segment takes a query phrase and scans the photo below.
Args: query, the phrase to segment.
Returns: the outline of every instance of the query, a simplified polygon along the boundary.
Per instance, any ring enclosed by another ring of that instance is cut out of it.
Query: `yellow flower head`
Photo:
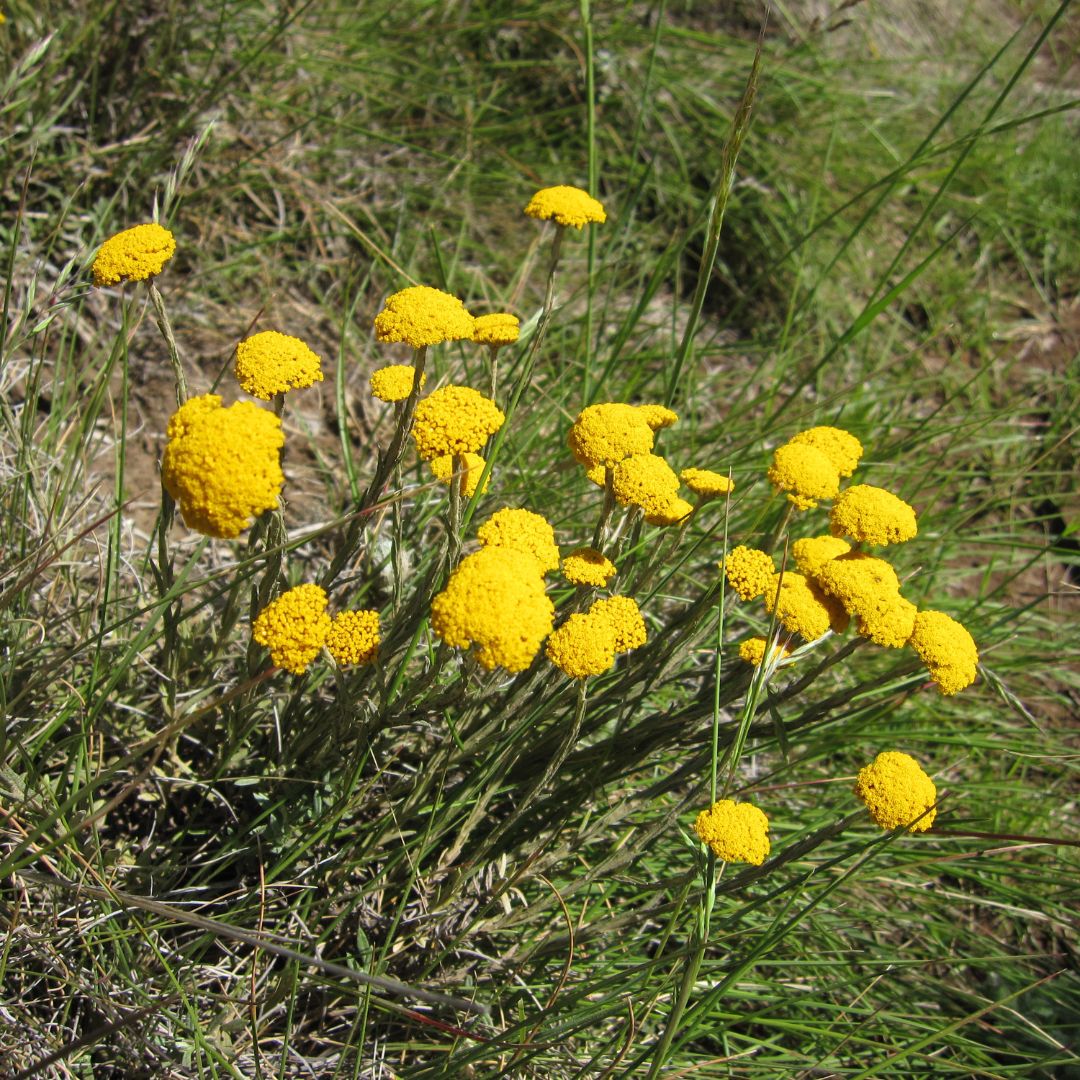
[[[476,490],[486,464],[485,459],[477,454],[469,452],[464,454],[465,463],[463,496],[470,499]],[[436,479],[448,485],[452,482],[455,460],[454,455],[443,455],[432,459],[429,464]],[[485,482],[482,494],[486,494],[490,483],[490,475]]]
[[[632,505],[640,507],[648,514],[662,514],[677,496],[679,485],[678,477],[662,457],[650,453],[629,455],[615,466],[613,477],[613,491],[618,502],[622,505]]]
[[[882,647],[901,648],[906,645],[913,631],[917,609],[915,605],[898,594],[885,598],[874,606],[860,611],[858,617],[858,633]]]
[[[272,330],[258,333],[240,342],[237,347],[234,369],[237,380],[246,392],[262,400],[269,400],[275,395],[294,389],[304,388],[323,380],[320,357],[311,350],[301,339]]]
[[[600,463],[586,468],[586,476],[589,481],[602,488],[606,486],[606,468],[604,464]]]
[[[416,370],[412,365],[397,364],[385,366],[373,372],[369,380],[371,391],[375,398],[390,403],[407,400],[412,391],[415,380]],[[426,373],[421,373],[420,388],[426,384],[427,378]]]
[[[764,595],[777,571],[773,557],[764,551],[740,545],[730,551],[721,567],[725,572],[728,584],[732,587],[743,601],[750,601]]]
[[[361,666],[373,663],[376,659],[380,640],[380,614],[374,610],[340,611],[334,618],[326,637],[325,646],[340,666],[357,665]]]
[[[851,551],[851,545],[844,540],[829,535],[798,539],[791,546],[792,556],[799,571],[807,576],[816,577],[827,562]]]
[[[658,404],[644,404],[637,407],[645,419],[651,429],[655,432],[674,425],[679,419],[677,413],[665,406]]]
[[[543,574],[559,568],[560,555],[553,528],[543,516],[524,509],[504,508],[496,512],[481,525],[477,532],[478,539],[487,547],[507,548],[529,554],[537,561]]]
[[[854,792],[865,804],[875,822],[883,829],[889,830],[907,826],[909,832],[926,831],[931,827],[936,816],[936,788],[932,780],[912,757],[899,751],[886,751],[878,754],[874,761],[860,770]]]
[[[972,684],[977,676],[978,651],[971,634],[958,622],[940,611],[926,610],[917,612],[909,643],[924,663],[942,695],[950,696]]]
[[[767,643],[766,639],[762,636],[753,636],[741,642],[739,646],[739,655],[742,660],[756,667],[760,666],[765,656]],[[770,655],[770,662],[775,663],[790,656],[791,652],[790,648],[776,643]]]
[[[899,594],[899,580],[892,566],[886,561],[862,552],[851,551],[823,563],[815,576],[815,580],[831,596],[839,600],[850,614],[860,615],[886,605]]]
[[[910,505],[886,490],[870,485],[856,485],[848,488],[836,498],[830,513],[830,530],[834,536],[846,536],[857,541],[879,546],[907,541],[917,534],[916,513]]]
[[[252,636],[255,642],[270,649],[272,663],[294,674],[303,674],[326,642],[331,629],[331,619],[326,613],[327,595],[319,585],[305,584],[291,589],[280,595],[261,611],[252,624]]]
[[[863,454],[863,447],[857,438],[843,429],[827,426],[819,426],[799,432],[789,440],[789,444],[806,445],[811,446],[825,454],[833,464],[842,478],[851,477]]]
[[[162,482],[170,495],[178,504],[188,527],[213,538],[235,538],[262,513],[276,506],[284,481],[279,458],[284,439],[279,418],[251,402],[239,402],[222,409],[220,396],[210,394],[191,398],[174,413],[167,427],[168,442],[162,460]]]
[[[836,633],[841,633],[847,628],[849,620],[848,614],[838,602],[826,594],[814,581],[794,572],[787,571],[782,575],[774,575],[764,593],[764,600],[767,611],[771,614],[775,611],[778,620],[788,632],[800,634],[807,642],[817,640],[831,629]]]
[[[757,807],[749,803],[739,803],[726,799],[714,803],[711,808],[700,812],[695,820],[694,829],[698,836],[718,858],[726,862],[745,862],[757,866],[762,864],[771,851],[768,833],[769,824],[767,816]]]
[[[562,572],[565,578],[573,584],[583,586],[605,587],[617,571],[616,566],[599,551],[591,547],[579,547],[562,560]]]
[[[647,640],[646,626],[637,604],[632,598],[624,596],[613,596],[605,599],[597,600],[589,609],[590,616],[608,623],[614,634],[614,650],[620,653],[634,650],[645,644]]]
[[[475,317],[472,341],[476,343],[499,347],[512,344],[518,341],[520,330],[518,317],[508,313],[494,313]]]
[[[611,668],[615,661],[615,633],[609,621],[590,614],[574,613],[547,638],[545,649],[548,659],[567,676],[579,679],[601,674]]]
[[[446,588],[433,600],[431,620],[434,631],[448,645],[462,649],[474,647],[477,661],[488,670],[500,666],[511,672],[521,671],[529,667],[553,626],[554,608],[546,594],[540,565],[533,556],[511,548],[488,546],[464,558],[452,574]]]
[[[799,511],[815,508],[818,500],[834,498],[839,490],[839,474],[834,464],[823,452],[810,445],[789,443],[776,448],[767,476],[776,490],[786,492],[789,500]]]
[[[92,265],[93,284],[98,287],[115,285],[123,281],[139,281],[148,279],[160,273],[175,251],[175,240],[171,231],[156,223],[147,223],[130,228],[112,236],[101,245]]]
[[[493,401],[469,387],[451,385],[440,388],[418,403],[412,428],[412,434],[420,457],[426,460],[446,455],[478,452],[492,435],[500,429],[505,420],[505,415]]]
[[[461,300],[443,291],[427,286],[411,286],[388,297],[373,323],[378,341],[386,343],[404,342],[415,349],[455,340],[470,339],[473,333],[474,321]]]
[[[679,475],[681,481],[694,493],[705,499],[720,497],[730,494],[734,489],[734,484],[727,476],[713,471],[695,468],[682,469]]]
[[[581,229],[589,222],[603,223],[607,219],[603,205],[580,188],[566,185],[558,185],[539,190],[532,197],[524,210],[525,214],[536,219],[553,220],[559,225]]]
[[[667,527],[682,524],[695,509],[692,504],[680,497],[676,497],[652,513],[647,512],[644,516],[645,522],[650,525],[660,527]]]
[[[647,454],[652,450],[654,442],[653,430],[638,407],[620,403],[604,403],[586,407],[578,416],[570,430],[568,444],[578,462],[590,469],[599,465],[613,468],[623,459],[633,454]]]

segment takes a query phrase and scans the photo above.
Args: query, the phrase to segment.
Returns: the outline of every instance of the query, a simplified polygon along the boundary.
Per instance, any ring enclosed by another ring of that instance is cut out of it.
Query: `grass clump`
[[[965,16],[944,44],[860,3],[818,23],[786,4],[765,29],[668,3],[652,9],[583,3],[575,17],[542,0],[521,8],[302,4],[280,15],[250,4],[144,13],[124,42],[118,12],[8,11],[3,176],[18,200],[0,230],[8,266],[0,389],[0,709],[0,896],[8,932],[0,956],[1,1049],[13,1075],[431,1076],[894,1075],[1060,1076],[1075,1068],[1075,770],[1075,351],[1066,142],[1076,131],[1063,47],[1068,5]],[[107,238],[152,221],[177,239],[169,262],[93,283],[92,260]],[[271,335],[304,346],[305,377],[282,378],[278,352],[252,374],[262,402],[238,401],[236,346]],[[249,423],[213,433],[206,418],[232,409]],[[177,442],[188,441],[181,486],[172,469]]]

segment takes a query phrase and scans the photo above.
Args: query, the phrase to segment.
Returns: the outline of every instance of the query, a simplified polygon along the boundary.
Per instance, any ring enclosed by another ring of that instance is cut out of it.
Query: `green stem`
[[[613,487],[613,476],[614,470],[609,467],[605,467],[604,501],[600,518],[597,523],[593,536],[592,547],[604,554],[603,544],[606,538],[607,527],[616,502]]]

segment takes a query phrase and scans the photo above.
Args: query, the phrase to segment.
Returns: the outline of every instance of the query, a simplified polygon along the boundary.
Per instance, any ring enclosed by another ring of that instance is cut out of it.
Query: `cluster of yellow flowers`
[[[608,485],[618,504],[640,508],[647,524],[663,527],[684,523],[696,507],[679,495],[680,481],[698,496],[699,504],[713,498],[729,495],[735,486],[728,478],[708,470],[689,468],[677,475],[664,457],[654,453],[655,433],[678,422],[677,414],[665,406],[654,404],[634,405],[610,402],[587,406],[577,417],[568,434],[568,445],[578,462],[585,467],[588,478],[597,485]]]
[[[899,579],[889,562],[853,547],[851,543],[883,546],[903,542],[917,535],[916,513],[907,503],[883,489],[861,483],[839,491],[840,478],[851,476],[863,451],[860,442],[849,433],[836,428],[818,427],[799,433],[775,453],[768,477],[799,507],[805,498],[832,498],[830,534],[797,539],[790,548],[797,569],[779,574],[771,554],[742,546],[731,550],[722,566],[730,585],[745,602],[761,596],[786,631],[813,642],[830,630],[842,634],[853,617],[859,634],[886,648],[912,646],[942,694],[956,694],[976,679],[978,654],[970,635],[959,623],[940,612],[920,611],[902,595]],[[828,484],[818,484],[816,479],[828,474]],[[834,494],[823,494],[827,486]]]
[[[248,393],[266,402],[292,389],[306,388],[323,379],[320,358],[301,339],[271,330],[258,333],[240,342],[237,347],[234,371],[239,384]]]
[[[171,231],[156,223],[148,223],[135,226],[112,236],[101,245],[92,264],[91,270],[94,286],[101,287],[115,285],[123,282],[148,280],[162,272],[165,264],[175,254],[176,242]]]
[[[332,618],[327,614],[328,598],[325,591],[316,584],[302,584],[283,593],[264,608],[252,623],[252,636],[255,642],[268,648],[274,665],[295,674],[303,674],[325,646],[339,665],[366,665],[376,661],[380,636],[379,613],[373,610],[341,611]]]
[[[547,638],[546,653],[549,660],[567,676],[578,679],[601,674],[614,666],[616,654],[631,651],[646,643],[647,637],[646,627],[636,602],[628,596],[613,596],[595,601],[586,613],[574,613]]]

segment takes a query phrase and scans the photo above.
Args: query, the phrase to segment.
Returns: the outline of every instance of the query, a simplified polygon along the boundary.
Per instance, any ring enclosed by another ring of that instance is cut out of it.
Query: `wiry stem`
[[[188,397],[187,386],[174,334],[166,312],[162,296],[152,277],[148,283],[148,289],[155,316],[155,321],[167,345],[171,363],[174,371],[177,406],[183,405]]]

